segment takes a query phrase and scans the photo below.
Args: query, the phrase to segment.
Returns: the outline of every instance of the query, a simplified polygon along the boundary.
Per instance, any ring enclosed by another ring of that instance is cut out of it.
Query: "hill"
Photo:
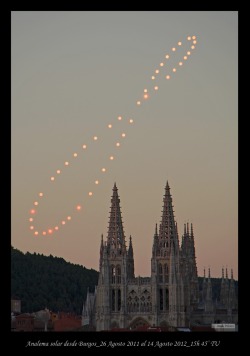
[[[42,254],[32,254],[28,252],[25,254],[18,250],[12,247],[11,250],[11,297],[18,297],[21,301],[22,312],[32,312],[40,310],[46,307],[55,312],[59,311],[74,312],[81,315],[83,303],[86,297],[87,289],[89,287],[91,292],[94,288],[98,281],[98,272],[92,269],[88,269],[82,266],[70,263],[61,258],[51,256],[45,256]]]

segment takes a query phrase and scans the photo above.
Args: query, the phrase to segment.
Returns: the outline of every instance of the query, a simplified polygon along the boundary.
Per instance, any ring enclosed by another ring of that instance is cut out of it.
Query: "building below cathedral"
[[[215,322],[238,323],[238,305],[235,292],[235,285],[232,272],[230,281],[226,272],[226,277],[222,269],[220,300],[212,301],[212,287],[209,268],[208,278],[204,275],[202,290],[199,290],[196,260],[193,225],[185,224],[180,245],[176,221],[175,220],[169,184],[167,183],[165,189],[162,214],[159,230],[156,225],[152,243],[151,272],[151,277],[135,277],[133,247],[131,235],[127,246],[123,227],[118,190],[114,183],[109,222],[109,226],[106,241],[101,238],[99,273],[98,285],[93,293],[88,292],[86,301],[83,306],[82,324],[89,326],[97,331],[121,328],[133,330],[145,325],[152,327],[157,326],[165,328],[178,327],[188,327],[198,325],[210,325]]]

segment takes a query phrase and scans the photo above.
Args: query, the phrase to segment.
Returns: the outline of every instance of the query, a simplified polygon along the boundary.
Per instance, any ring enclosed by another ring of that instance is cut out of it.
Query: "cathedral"
[[[174,215],[172,200],[169,184],[167,182],[164,195],[161,221],[158,229],[156,225],[152,243],[151,272],[151,277],[135,277],[133,245],[131,235],[127,246],[124,231],[117,186],[114,183],[107,237],[105,241],[101,237],[99,271],[99,279],[94,294],[88,291],[86,300],[83,305],[82,324],[91,326],[91,328],[97,331],[116,329],[116,328],[134,330],[141,326],[158,327],[166,328],[187,327],[194,325],[208,325],[215,322],[238,323],[238,306],[235,289],[235,285],[232,270],[230,280],[226,269],[226,277],[223,268],[221,282],[220,297],[214,301],[212,295],[212,286],[209,269],[207,279],[204,270],[204,278],[201,288],[199,288],[196,260],[193,225],[185,224],[180,244],[177,226]]]

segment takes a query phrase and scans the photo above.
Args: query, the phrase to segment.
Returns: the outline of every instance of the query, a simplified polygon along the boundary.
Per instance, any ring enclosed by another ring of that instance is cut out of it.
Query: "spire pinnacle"
[[[231,279],[233,279],[233,269],[231,269]]]
[[[162,215],[159,232],[159,237],[160,241],[162,239],[167,240],[174,239],[177,246],[178,241],[175,222],[172,201],[172,197],[170,193],[170,189],[167,181],[165,192],[163,200],[163,206]],[[168,245],[170,246],[170,240]]]
[[[156,222],[155,231],[155,236],[159,235],[158,234],[158,227]]]
[[[224,267],[222,267],[222,279],[224,279]]]
[[[226,267],[226,279],[228,279],[228,272]]]
[[[206,274],[205,267],[204,268],[204,280],[206,278]]]
[[[193,228],[193,224],[191,222],[191,237],[193,238],[194,237]]]
[[[126,250],[125,234],[124,234],[122,218],[120,206],[120,201],[117,188],[116,183],[114,183],[113,192],[111,199],[111,207],[109,221],[108,233],[107,242],[109,249],[116,249],[124,251]]]
[[[186,234],[186,224],[184,222],[184,237]]]
[[[129,246],[127,255],[128,261],[128,278],[134,278],[134,258],[133,253],[132,238],[130,234],[129,241]]]
[[[168,181],[166,183],[165,190],[169,190],[170,189]]]
[[[189,223],[187,221],[187,234],[189,237]]]
[[[208,269],[208,277],[210,280],[210,266]]]
[[[132,238],[130,234],[129,242],[128,255],[128,256],[133,257],[133,253]]]

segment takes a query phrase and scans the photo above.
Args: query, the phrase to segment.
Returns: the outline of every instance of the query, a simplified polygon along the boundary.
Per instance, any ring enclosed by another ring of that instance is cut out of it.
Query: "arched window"
[[[163,309],[163,289],[159,289],[159,308],[161,312]]]
[[[162,272],[162,266],[163,265],[159,264],[159,274],[162,274],[163,270]]]
[[[118,311],[120,311],[121,307],[121,291],[122,290],[118,289],[118,294],[117,299],[118,297],[117,304]]]
[[[117,265],[116,268],[116,281],[119,285],[121,282],[121,269],[120,265]]]
[[[165,264],[164,265],[164,277],[165,283],[168,283],[169,281],[169,271],[167,263]]]
[[[115,274],[116,270],[115,272],[115,266],[113,265],[111,265],[111,283],[114,284],[115,284]]]
[[[169,291],[167,288],[165,292],[166,293],[165,296],[166,294],[165,301],[166,302],[165,309],[168,310],[169,310]]]
[[[164,274],[167,275],[168,273],[168,268],[167,264],[164,264]]]
[[[111,298],[111,307],[112,311],[115,311],[115,291],[116,290],[112,289]]]
[[[158,272],[159,274],[159,283],[162,283],[163,281],[163,271],[162,264],[159,264]]]

